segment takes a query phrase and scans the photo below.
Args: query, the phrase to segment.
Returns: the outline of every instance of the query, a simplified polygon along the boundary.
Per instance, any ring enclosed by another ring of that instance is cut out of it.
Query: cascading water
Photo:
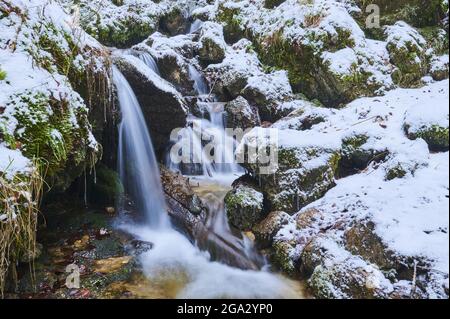
[[[138,57],[154,72],[158,75],[160,75],[159,69],[155,60],[149,53],[141,51],[138,52]]]
[[[136,97],[126,79],[116,67],[113,67],[113,77],[117,92],[120,105],[122,119],[119,128],[119,150],[118,155],[119,173],[122,181],[126,189],[126,193],[131,196],[137,209],[145,214],[149,225],[154,228],[165,228],[169,226],[169,221],[166,212],[165,202],[160,179],[160,175],[157,161],[154,152],[150,136],[143,115]]]
[[[119,127],[119,172],[127,193],[134,201],[136,209],[145,213],[148,222],[141,224],[126,223],[120,227],[134,235],[137,239],[153,243],[152,249],[139,255],[144,273],[158,290],[163,290],[166,297],[179,298],[294,298],[301,297],[303,293],[301,286],[297,283],[264,271],[247,270],[231,267],[220,262],[227,262],[226,256],[213,256],[219,251],[227,251],[227,256],[234,260],[227,264],[242,264],[244,269],[257,269],[248,265],[262,262],[245,236],[241,238],[234,235],[228,224],[223,202],[227,189],[220,188],[217,192],[211,191],[212,183],[202,197],[212,196],[214,200],[206,200],[210,211],[206,226],[207,231],[198,235],[206,237],[205,242],[214,243],[211,252],[199,249],[197,245],[193,245],[186,237],[172,228],[166,210],[165,200],[160,179],[160,174],[147,126],[135,94],[125,78],[115,66],[113,73],[122,115],[122,120]],[[226,135],[224,128],[223,109],[217,101],[203,105],[211,120],[190,117],[189,122],[200,121],[205,132],[218,137],[219,144],[214,151],[229,161],[233,153],[234,139]],[[241,174],[241,168],[233,164],[227,168],[219,167],[216,163],[206,161],[201,164],[204,174],[217,177],[216,172],[226,173],[234,179],[236,173]],[[199,152],[204,152],[198,129],[193,125],[185,129],[186,134],[191,135],[189,139]],[[191,75],[196,83],[196,89],[199,95],[206,94],[208,87],[199,73],[192,70]],[[153,72],[158,73],[157,67],[150,55],[136,54]]]
[[[196,67],[191,64],[189,66],[189,76],[194,83],[194,89],[197,93],[199,95],[205,95],[209,93],[208,86],[205,80],[198,70],[197,71]]]

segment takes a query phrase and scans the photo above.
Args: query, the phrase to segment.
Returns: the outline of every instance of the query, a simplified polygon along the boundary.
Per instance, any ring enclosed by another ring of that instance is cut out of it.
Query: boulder
[[[238,181],[238,182],[234,184],[233,190],[228,193],[225,198],[225,202],[228,219],[232,225],[241,230],[251,230],[256,223],[262,219],[263,215],[264,198],[263,194],[250,184]]]
[[[223,27],[219,24],[211,22],[204,22],[201,28],[199,44],[200,43],[198,50],[200,60],[206,64],[220,63],[224,60],[227,46],[224,39],[223,32]]]
[[[259,115],[257,110],[249,104],[247,100],[241,96],[239,96],[232,101],[225,104],[224,109],[226,116],[226,127],[235,129],[240,128],[244,130],[258,126],[260,123]]]
[[[141,106],[145,118],[148,124],[149,129],[156,152],[161,152],[169,140],[170,135],[173,129],[186,127],[187,107],[183,98],[180,93],[178,93],[174,87],[151,71],[142,61],[135,57],[130,55],[119,56],[114,58],[114,63],[120,70],[128,81],[134,92]]]
[[[180,34],[185,33],[188,27],[188,19],[185,13],[180,10],[179,8],[175,8],[161,17],[159,21],[159,29],[163,32],[171,36],[179,35]]]
[[[392,76],[395,83],[403,87],[408,87],[420,84],[420,80],[426,73],[428,69],[426,50],[426,40],[421,36],[419,32],[403,21],[399,21],[392,26],[385,27],[385,34],[387,38],[387,48],[389,52],[391,63],[397,67]]]
[[[163,167],[160,167],[162,184],[165,192],[167,194],[179,203],[190,212],[195,215],[201,214],[205,209],[200,199],[194,192],[189,184],[189,180],[182,176],[181,174],[172,172]]]
[[[147,52],[154,58],[157,64],[161,77],[173,84],[178,90],[184,94],[189,95],[193,95],[193,82],[189,73],[189,64],[188,59],[191,59],[194,55],[194,49],[195,45],[190,36],[184,35],[175,36],[170,38],[158,32],[155,32],[144,42],[132,48],[146,52]]]
[[[281,211],[274,211],[276,212],[271,212],[268,216],[254,227],[253,228],[253,232],[255,236],[255,240],[258,247],[262,249],[271,247],[273,240],[275,236],[282,227],[288,223],[292,217],[286,213]]]
[[[334,180],[340,157],[339,151],[340,145],[340,140],[329,139],[326,134],[309,131],[301,132],[294,130],[279,130],[256,128],[244,136],[237,150],[238,157],[242,159],[248,158],[242,165],[249,170],[259,183],[265,195],[269,209],[285,211],[290,214],[296,213],[303,207],[319,198],[335,185]],[[327,138],[329,142],[319,146],[315,141],[325,141]],[[258,152],[254,153],[257,148]]]
[[[444,100],[439,100],[434,103],[425,106],[419,103],[409,107],[405,115],[404,122],[404,129],[406,134],[409,139],[414,140],[421,138],[428,144],[428,148],[433,152],[445,152],[449,150],[449,116],[448,103]],[[426,107],[428,111],[424,112],[424,107]]]

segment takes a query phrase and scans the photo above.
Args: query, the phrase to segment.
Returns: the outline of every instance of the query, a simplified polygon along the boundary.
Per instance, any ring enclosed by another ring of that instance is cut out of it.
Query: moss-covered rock
[[[30,158],[42,158],[47,168],[47,178],[51,186],[56,190],[64,190],[68,188],[73,180],[80,175],[90,163],[95,163],[98,155],[99,147],[91,134],[87,115],[88,111],[80,97],[76,94],[70,95],[63,99],[55,99],[50,92],[43,92],[35,93],[30,91],[13,96],[7,107],[10,111],[2,116],[0,122],[15,118],[18,122],[13,135],[5,136],[4,139],[9,141],[11,147],[20,148],[25,155]],[[65,170],[68,166],[71,170]]]
[[[442,151],[444,152],[449,150],[449,127],[441,127],[437,125],[432,125],[429,127],[424,127],[417,130],[410,130],[407,126],[406,129],[409,138],[412,139],[422,138],[426,141],[431,151],[435,151],[437,152]]]
[[[311,99],[318,99],[327,106],[336,107],[363,95],[373,95],[380,89],[389,85],[388,80],[378,79],[370,69],[374,67],[380,69],[384,68],[384,62],[380,62],[379,58],[372,54],[361,53],[359,49],[355,49],[355,62],[345,75],[337,73],[330,65],[323,54],[327,52],[333,53],[340,50],[347,49],[353,50],[357,45],[355,41],[358,37],[352,32],[359,32],[356,21],[353,28],[336,23],[331,27],[332,31],[328,32],[328,28],[322,28],[318,27],[325,17],[315,11],[308,3],[298,3],[306,12],[302,21],[284,20],[275,24],[266,11],[261,11],[258,17],[264,27],[253,27],[244,16],[250,14],[240,6],[222,5],[218,7],[217,20],[225,24],[225,38],[230,37],[235,38],[244,35],[251,40],[261,60],[264,64],[288,71],[290,83],[295,92],[301,92]],[[299,34],[292,35],[292,26],[296,23],[300,23],[297,30]],[[258,10],[255,6],[254,11]]]
[[[388,49],[391,61],[397,68],[392,75],[395,83],[404,87],[409,87],[420,84],[420,80],[426,73],[428,69],[428,59],[426,51],[426,42],[419,32],[404,22],[400,21],[394,24],[396,25],[386,27],[385,32],[387,39],[387,49]]]
[[[242,183],[238,183],[234,187],[234,189],[227,194],[225,198],[225,203],[228,219],[232,225],[242,230],[251,230],[256,223],[262,219],[263,215],[263,205],[264,198],[263,194],[250,185]]]
[[[327,151],[313,148],[311,149],[293,149],[281,148],[279,151],[279,170],[273,175],[261,176],[262,187],[270,203],[272,209],[285,211],[289,213],[294,213],[298,211],[303,207],[319,198],[334,185],[334,178],[338,168],[338,164],[340,156],[338,153],[327,153]],[[306,163],[322,157],[324,162],[320,161],[321,165],[308,167]]]
[[[257,246],[262,249],[271,247],[273,240],[275,236],[281,228],[289,222],[291,218],[287,213],[279,211],[275,211],[270,213],[265,219],[256,225],[253,229]]]
[[[271,260],[274,264],[276,266],[280,269],[285,273],[291,276],[295,275],[297,271],[296,266],[294,262],[292,257],[294,248],[293,243],[286,241],[274,241],[272,248],[273,251],[271,255]]]
[[[388,151],[376,151],[371,149],[363,148],[364,144],[368,141],[368,137],[364,135],[358,135],[344,138],[342,147],[341,152],[341,158],[339,164],[339,173],[340,177],[344,177],[360,171],[366,168],[370,163],[375,162],[379,162],[385,159],[388,154]]]
[[[258,111],[250,105],[246,99],[240,96],[232,101],[225,104],[224,109],[226,115],[226,119],[227,127],[237,129],[235,128],[240,128],[243,130],[257,126],[260,122],[259,118]]]
[[[380,9],[380,19],[382,25],[387,25],[395,23],[397,21],[402,20],[416,27],[433,26],[438,25],[444,17],[445,9],[444,9],[442,0],[399,0],[395,1],[385,0],[357,0],[364,13],[368,5],[378,5]],[[364,14],[364,21],[367,16]]]
[[[431,59],[430,68],[430,73],[433,79],[437,81],[441,81],[448,78],[449,76],[449,58],[448,54],[446,55],[440,56],[436,56]]]
[[[336,243],[322,236],[318,236],[307,245],[303,251],[301,257],[301,267],[302,273],[309,277],[308,283],[314,295],[319,298],[330,299],[344,299],[348,298],[363,299],[386,298],[393,289],[391,284],[377,267],[367,263],[359,257],[354,256],[346,251]]]
[[[200,60],[206,64],[219,63],[223,61],[225,57],[226,45],[224,39],[223,31],[223,27],[217,23],[209,22],[205,22],[202,26],[200,34],[200,45],[198,49],[199,55]]]
[[[170,36],[174,36],[185,32],[188,26],[188,19],[186,14],[182,12],[182,10],[178,8],[174,8],[173,10],[167,13],[160,18],[159,23],[159,29],[165,33],[169,34]]]

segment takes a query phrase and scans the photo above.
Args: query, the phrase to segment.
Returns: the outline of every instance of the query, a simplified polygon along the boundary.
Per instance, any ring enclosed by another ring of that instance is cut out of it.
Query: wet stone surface
[[[136,240],[112,227],[116,217],[109,213],[103,208],[87,208],[77,200],[71,201],[66,201],[42,208],[43,216],[38,231],[38,242],[42,247],[40,255],[31,266],[27,264],[20,265],[18,271],[18,282],[9,288],[5,297],[10,298],[53,298],[76,299],[105,298],[157,298],[162,297],[158,289],[148,283],[142,274],[135,256],[150,249],[153,244]],[[67,287],[67,282],[76,284],[75,276],[78,271],[80,275],[79,287]]]

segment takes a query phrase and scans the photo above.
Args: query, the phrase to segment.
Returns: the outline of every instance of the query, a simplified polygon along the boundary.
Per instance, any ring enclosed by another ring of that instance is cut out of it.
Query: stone
[[[269,248],[273,243],[274,237],[283,226],[289,223],[289,219],[293,218],[286,213],[281,211],[274,211],[276,212],[271,212],[268,216],[254,227],[253,226],[253,231],[257,245],[261,249]]]
[[[169,140],[170,135],[173,129],[185,127],[186,123],[187,107],[183,98],[171,85],[160,78],[145,71],[146,68],[141,60],[127,55],[127,58],[121,57],[115,58],[115,64],[121,71],[130,84],[141,106],[146,121],[150,123],[149,128],[152,139],[156,152],[162,152]]]
[[[224,109],[226,116],[226,127],[235,129],[239,128],[245,131],[247,129],[252,128],[259,125],[260,123],[259,117],[257,109],[253,108],[243,96],[239,96],[232,101],[225,104]]]
[[[239,183],[234,186],[233,190],[228,193],[225,198],[225,203],[228,219],[232,225],[241,230],[250,230],[263,217],[264,195],[249,184]]]

